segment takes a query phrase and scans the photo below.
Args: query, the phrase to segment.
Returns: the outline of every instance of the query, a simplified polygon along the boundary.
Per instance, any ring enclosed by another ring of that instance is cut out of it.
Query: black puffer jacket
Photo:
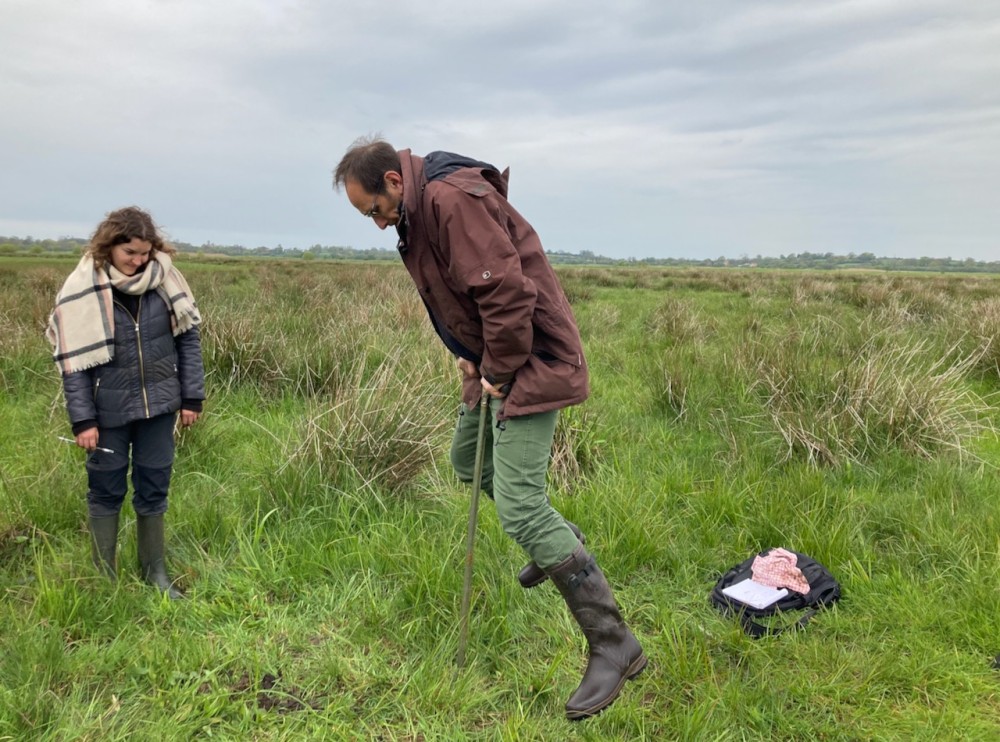
[[[114,355],[109,363],[63,376],[63,384],[69,418],[75,433],[91,426],[80,424],[95,420],[100,427],[118,427],[139,419],[144,419],[179,410],[183,401],[199,411],[204,395],[204,373],[198,326],[176,337],[172,336],[169,310],[163,299],[153,290],[139,297],[135,317],[119,300],[115,300],[115,332]]]

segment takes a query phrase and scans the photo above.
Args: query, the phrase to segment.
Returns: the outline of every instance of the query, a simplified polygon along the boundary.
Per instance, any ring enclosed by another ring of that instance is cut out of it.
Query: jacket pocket
[[[578,368],[582,368],[582,357],[578,354],[567,354],[557,355],[549,351],[535,348],[531,354],[548,366],[553,366],[562,363]]]
[[[534,411],[559,408],[575,401],[581,401],[587,397],[587,373],[583,367],[575,363],[566,361],[548,353],[540,354],[537,350],[530,355],[526,364],[519,369],[507,400],[507,410],[511,416],[517,416],[527,409]]]

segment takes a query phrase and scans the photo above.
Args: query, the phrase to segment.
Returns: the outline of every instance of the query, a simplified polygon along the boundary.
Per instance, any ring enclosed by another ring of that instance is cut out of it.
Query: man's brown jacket
[[[506,201],[508,172],[501,173],[488,164],[444,152],[429,153],[426,158],[401,150],[404,216],[399,226],[399,251],[438,332],[451,351],[477,363],[483,376],[496,387],[512,383],[501,418],[514,417],[557,409],[584,401],[588,395],[588,374],[578,329],[571,309],[533,227]],[[477,377],[463,384],[463,402],[474,407],[483,393]]]

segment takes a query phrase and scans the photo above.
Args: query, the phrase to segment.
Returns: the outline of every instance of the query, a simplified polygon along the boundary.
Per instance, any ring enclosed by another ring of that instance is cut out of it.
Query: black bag
[[[763,608],[758,608],[735,599],[723,593],[723,589],[737,584],[752,577],[752,565],[757,555],[752,556],[731,569],[722,576],[712,590],[709,601],[725,614],[737,616],[747,634],[755,639],[768,635],[777,635],[790,628],[802,628],[823,607],[833,603],[841,597],[841,589],[839,583],[823,565],[806,555],[792,551],[797,559],[796,565],[810,585],[810,593],[804,594],[789,590],[787,595]],[[754,620],[796,610],[806,610],[805,614],[791,625],[773,626]],[[760,551],[760,556],[766,556],[771,550]]]

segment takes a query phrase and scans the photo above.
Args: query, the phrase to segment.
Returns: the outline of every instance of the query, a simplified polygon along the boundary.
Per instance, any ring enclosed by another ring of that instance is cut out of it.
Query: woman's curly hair
[[[170,255],[176,254],[176,249],[170,244],[164,241],[150,215],[139,207],[131,206],[110,212],[98,226],[91,237],[87,250],[94,260],[95,267],[101,268],[109,259],[110,250],[117,245],[128,243],[134,238],[148,241],[152,247],[150,258],[158,251]]]

